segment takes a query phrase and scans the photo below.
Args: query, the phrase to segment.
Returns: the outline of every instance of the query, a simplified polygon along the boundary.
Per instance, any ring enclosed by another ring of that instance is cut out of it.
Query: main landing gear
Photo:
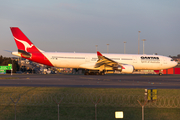
[[[105,75],[105,72],[104,71],[100,72],[89,72],[87,71],[83,74],[86,75]]]

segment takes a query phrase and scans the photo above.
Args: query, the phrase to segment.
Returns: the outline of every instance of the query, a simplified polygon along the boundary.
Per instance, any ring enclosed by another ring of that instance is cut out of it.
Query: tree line
[[[1,54],[0,59],[0,66],[8,66],[8,64],[12,64],[13,69],[13,73],[17,73],[15,72],[20,70],[19,69],[18,61],[16,61],[13,59],[9,57],[3,57]],[[7,69],[7,73],[10,73],[12,71],[8,70]]]

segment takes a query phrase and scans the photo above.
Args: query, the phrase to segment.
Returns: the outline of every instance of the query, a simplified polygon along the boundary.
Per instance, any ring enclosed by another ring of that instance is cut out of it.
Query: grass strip
[[[60,109],[60,120],[82,120],[86,119],[87,120],[91,120],[95,119],[95,104],[101,97],[101,101],[97,104],[97,119],[101,120],[102,119],[104,120],[115,119],[114,115],[115,111],[124,111],[124,120],[128,120],[130,119],[137,120],[141,119],[141,107],[142,106],[138,105],[137,98],[138,100],[140,95],[140,99],[144,97],[144,89],[139,89],[131,88],[133,89],[125,88],[77,88],[55,87],[0,87],[0,115],[1,113],[0,119],[5,120],[9,120],[14,119],[15,113],[14,103],[11,101],[10,96],[16,102],[20,96],[20,99],[16,106],[17,112],[17,116],[16,114],[18,120],[46,120],[57,119],[57,107],[56,103],[52,100],[60,101],[63,97],[63,99],[59,107]],[[145,120],[154,120],[161,119],[165,120],[174,119],[180,119],[180,107],[172,107],[178,105],[179,105],[180,101],[176,101],[172,102],[173,105],[169,103],[175,99],[179,97],[180,89],[158,89],[158,96],[163,99],[158,103],[164,106],[160,107],[154,106],[153,107],[145,106]],[[171,106],[166,106],[167,103]],[[170,98],[174,95],[175,97]],[[150,104],[155,104],[153,103],[147,103]]]

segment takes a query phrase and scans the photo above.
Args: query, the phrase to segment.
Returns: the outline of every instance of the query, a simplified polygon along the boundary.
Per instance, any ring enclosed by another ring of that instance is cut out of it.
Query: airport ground
[[[46,87],[78,87],[99,88],[151,88],[176,89],[180,89],[180,75],[164,75],[160,76],[156,75],[135,75],[133,74],[129,75],[125,74],[113,75],[106,75],[102,76],[92,75],[85,76],[85,75],[62,74],[53,74],[47,75],[31,74],[27,75],[23,74],[19,75],[20,74],[15,74],[11,75],[0,75],[0,86],[29,86],[33,87],[37,86],[42,87],[48,86]]]
[[[94,120],[96,115],[97,119],[109,120],[110,119],[115,119],[114,112],[120,110],[124,112],[124,120],[128,120],[130,119],[137,120],[141,119],[142,113],[141,107],[137,101],[140,100],[143,104],[142,100],[144,100],[144,88],[158,88],[158,100],[154,102],[150,102],[146,104],[145,109],[145,114],[144,116],[146,120],[162,120],[179,119],[180,115],[179,113],[180,109],[179,95],[180,87],[180,75],[165,75],[161,76],[155,75],[127,75],[123,74],[119,75],[107,75],[101,76],[93,75],[89,75],[57,74],[42,75],[36,74],[15,74],[13,75],[0,75],[0,112],[1,114],[0,119],[4,119],[9,120],[14,119],[14,116],[21,120],[30,120],[35,119],[42,120],[57,119],[58,115],[57,106],[54,100],[58,102],[62,101],[59,107],[60,109],[59,113],[60,119],[77,120]],[[11,101],[13,100],[17,103],[17,108],[15,109],[15,104]],[[97,103],[97,110],[95,113],[95,103]],[[18,112],[17,113],[16,117],[14,111]]]

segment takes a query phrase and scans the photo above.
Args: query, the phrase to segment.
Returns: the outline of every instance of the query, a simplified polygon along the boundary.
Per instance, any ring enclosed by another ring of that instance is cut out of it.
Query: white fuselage
[[[150,55],[122,54],[104,54],[102,55],[98,50],[97,53],[75,53],[55,52],[45,52],[37,48],[25,35],[18,27],[10,27],[13,36],[17,46],[18,50],[18,52],[12,52],[13,55],[19,56],[29,60],[50,66],[68,68],[81,68],[89,70],[97,70],[99,71],[95,73],[105,74],[104,73],[105,70],[118,70],[124,73],[131,73],[135,70],[159,70],[171,68],[177,65],[177,62],[173,61],[174,60],[168,57],[157,55]]]
[[[177,62],[174,61],[169,57],[158,55],[154,55],[136,54],[102,54],[105,56],[119,63],[133,65],[135,70],[158,70],[167,69],[173,67],[177,65]],[[96,70],[99,68],[94,68],[94,66],[98,59],[97,54],[93,53],[74,53],[56,52],[42,52],[53,65],[55,67],[73,68],[77,68],[92,69]],[[113,68],[107,68],[109,67],[105,68],[110,70]]]

